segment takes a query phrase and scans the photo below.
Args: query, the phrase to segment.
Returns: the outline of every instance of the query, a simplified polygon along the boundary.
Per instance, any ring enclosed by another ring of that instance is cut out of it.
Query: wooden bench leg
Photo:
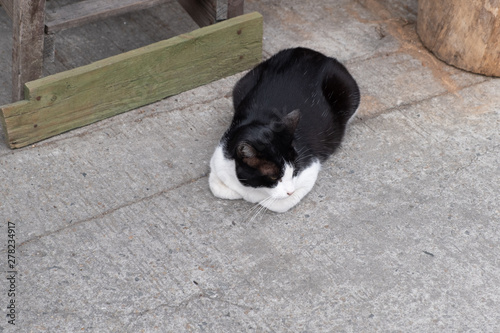
[[[177,0],[198,25],[201,27],[213,24],[217,22],[238,16],[243,14],[244,0]]]
[[[24,98],[24,83],[40,78],[42,74],[43,58],[44,27],[45,7],[45,0],[15,0],[13,4],[12,16],[13,26],[13,52],[12,73],[13,91],[12,98],[14,102]]]
[[[231,18],[238,16],[243,15],[244,9],[244,0],[228,0],[228,4],[227,17],[228,19]]]

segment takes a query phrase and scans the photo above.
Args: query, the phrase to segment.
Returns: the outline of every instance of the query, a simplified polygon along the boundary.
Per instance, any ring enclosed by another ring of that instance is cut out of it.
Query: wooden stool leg
[[[244,0],[177,0],[198,25],[201,27],[216,23],[220,21],[235,17],[243,14],[244,4]]]
[[[232,18],[238,16],[243,15],[244,9],[244,0],[228,0],[228,6],[227,19]]]
[[[40,78],[42,74],[43,56],[44,27],[45,7],[45,0],[15,0],[13,4],[13,15],[12,19],[13,23],[13,68],[12,73],[13,91],[12,98],[14,102],[24,98],[24,83]]]

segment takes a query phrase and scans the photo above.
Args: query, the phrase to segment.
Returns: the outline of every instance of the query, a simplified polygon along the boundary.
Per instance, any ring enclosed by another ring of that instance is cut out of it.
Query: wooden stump
[[[500,0],[459,0],[455,1],[443,0],[418,0],[417,32],[424,45],[439,58],[449,64],[470,71],[490,76],[500,76]]]

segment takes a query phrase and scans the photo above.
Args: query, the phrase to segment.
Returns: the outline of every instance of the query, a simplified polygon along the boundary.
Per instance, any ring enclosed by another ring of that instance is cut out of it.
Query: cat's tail
[[[359,88],[355,80],[344,66],[334,58],[330,58],[330,60],[325,64],[324,71],[325,74],[322,87],[324,95],[335,113],[339,116],[345,125],[358,109],[360,102],[360,93]]]

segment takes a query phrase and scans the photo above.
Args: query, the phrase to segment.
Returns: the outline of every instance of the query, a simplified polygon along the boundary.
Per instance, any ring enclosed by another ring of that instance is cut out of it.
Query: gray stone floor
[[[0,133],[0,179],[1,267],[7,272],[7,222],[16,223],[16,327],[6,322],[9,282],[5,277],[0,284],[1,319],[0,332],[490,332],[500,332],[500,167],[500,80],[467,73],[440,62],[424,49],[415,32],[416,0],[316,1],[246,0],[246,12],[258,11],[265,17],[264,52],[265,58],[283,48],[302,45],[316,49],[343,61],[361,86],[362,102],[358,117],[352,122],[341,150],[325,164],[315,188],[298,206],[284,214],[257,212],[249,202],[216,200],[207,185],[208,162],[215,145],[232,117],[230,91],[242,73],[16,151],[8,149]],[[56,62],[45,66],[47,75],[197,28],[175,3],[71,30],[59,35]],[[10,102],[10,21],[0,9],[0,105]],[[51,0],[50,7],[64,2]]]

